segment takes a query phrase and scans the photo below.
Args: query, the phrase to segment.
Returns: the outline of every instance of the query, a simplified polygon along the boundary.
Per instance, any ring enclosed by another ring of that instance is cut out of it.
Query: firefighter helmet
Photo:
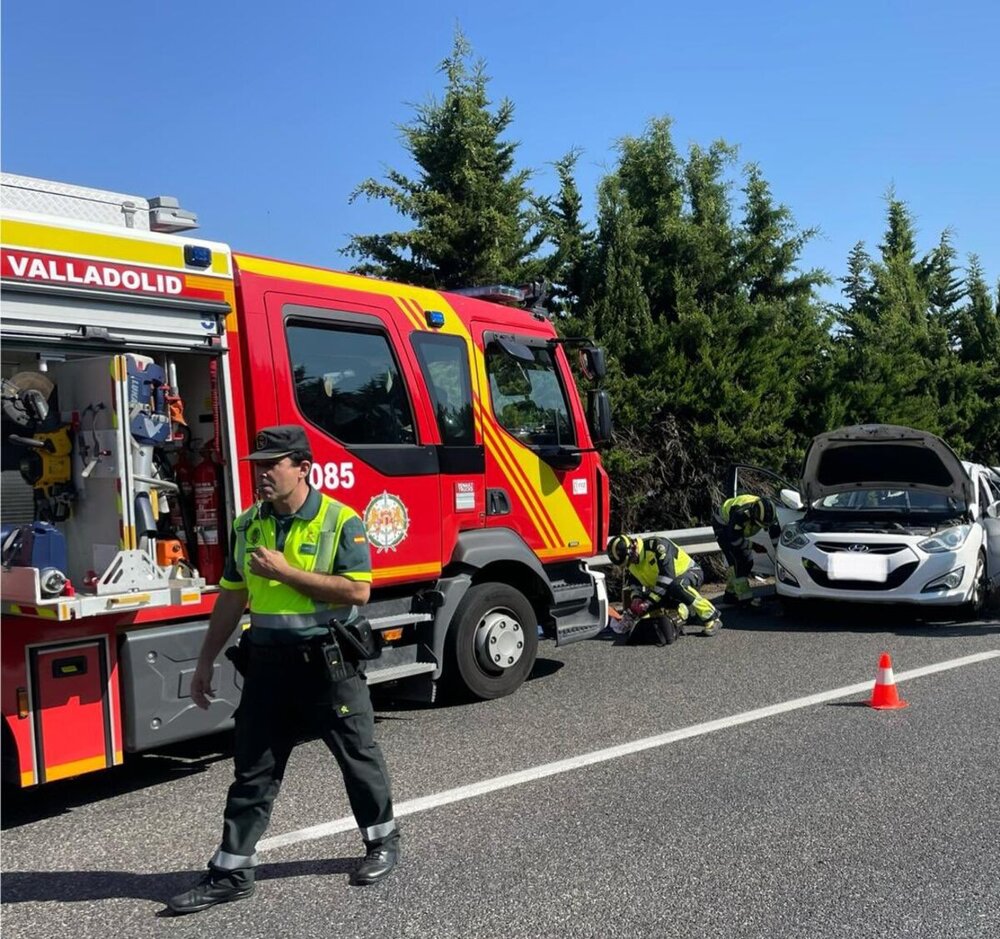
[[[638,559],[639,549],[638,540],[624,534],[620,534],[611,538],[607,547],[607,554],[612,563],[616,565],[622,565]]]

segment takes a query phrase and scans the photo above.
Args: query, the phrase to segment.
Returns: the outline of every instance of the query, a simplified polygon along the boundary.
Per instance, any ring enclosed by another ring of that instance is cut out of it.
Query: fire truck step
[[[429,621],[433,619],[433,615],[428,613],[404,613],[374,618],[370,620],[370,624],[374,630],[384,630],[406,625],[408,624]]]
[[[374,684],[397,680],[434,671],[437,667],[435,663],[422,662],[404,664],[380,669],[371,669],[367,671],[367,680],[369,684]]]

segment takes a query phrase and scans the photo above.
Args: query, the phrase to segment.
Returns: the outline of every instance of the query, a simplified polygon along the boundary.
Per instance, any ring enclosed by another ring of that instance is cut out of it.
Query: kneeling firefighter
[[[726,599],[741,605],[761,606],[760,598],[755,598],[748,579],[753,569],[753,558],[749,539],[762,529],[767,528],[772,541],[776,541],[780,533],[774,505],[770,500],[753,495],[745,494],[728,499],[713,513],[712,524],[719,546],[729,565],[727,573]]]
[[[620,534],[608,541],[607,553],[612,563],[625,569],[626,587],[629,593],[626,611],[633,622],[640,616],[653,622],[659,645],[671,641],[665,633],[671,628],[665,617],[675,608],[681,611],[683,619],[701,624],[702,635],[713,636],[722,625],[717,609],[695,589],[705,581],[702,569],[683,549],[668,539]]]

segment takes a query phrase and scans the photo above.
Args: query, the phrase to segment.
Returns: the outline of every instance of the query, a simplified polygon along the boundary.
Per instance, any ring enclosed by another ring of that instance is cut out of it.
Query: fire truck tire
[[[450,625],[445,645],[445,681],[451,690],[485,700],[509,695],[523,683],[533,668],[538,650],[537,617],[529,601],[519,591],[505,584],[483,583],[470,588],[459,604]]]

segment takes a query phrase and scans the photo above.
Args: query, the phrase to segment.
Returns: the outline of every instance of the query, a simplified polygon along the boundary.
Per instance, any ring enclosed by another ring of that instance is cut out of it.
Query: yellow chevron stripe
[[[554,548],[560,544],[558,532],[551,526],[538,504],[534,493],[520,472],[517,464],[500,442],[498,433],[493,425],[484,421],[484,442],[504,474],[505,478],[517,495],[543,542],[550,548]]]
[[[547,522],[556,534],[556,543],[580,549],[593,547],[589,533],[580,521],[579,516],[569,497],[550,466],[543,461],[536,458],[530,450],[511,439],[497,426],[494,431],[501,445],[516,464],[524,482]]]
[[[397,305],[406,317],[410,324],[415,330],[421,330],[423,326],[419,320],[414,314],[413,310],[406,297],[394,297]]]
[[[412,321],[414,322],[416,328],[421,331],[428,331],[429,328],[426,322],[425,312],[420,305],[412,298],[405,297],[403,301],[410,311]]]
[[[484,418],[486,413],[479,395],[473,394],[473,410],[476,427],[482,438],[484,445],[495,459],[505,478],[518,495],[523,506],[543,542],[552,545],[559,543],[558,533],[550,525],[546,526],[535,498],[537,493],[532,492],[526,482],[518,473],[517,464],[508,458],[500,440],[501,436],[494,425]],[[477,356],[479,350],[472,344]]]
[[[547,512],[537,489],[532,486],[526,474],[522,472],[514,455],[517,446],[506,439],[504,433],[496,422],[487,420],[485,416],[482,422],[485,442],[488,430],[491,444],[490,449],[499,462],[503,463],[508,479],[516,476],[521,485],[527,508],[540,532],[544,531],[551,545],[557,545],[561,543],[559,532]],[[533,461],[538,459],[532,456]]]
[[[523,474],[558,535],[560,545],[591,553],[592,540],[588,531],[582,523],[569,495],[560,483],[553,469],[526,448],[515,445],[511,441],[508,445],[512,456],[518,463]]]
[[[3,226],[3,241],[7,245],[53,253],[68,254],[112,261],[128,261],[186,271],[182,243],[167,243],[136,237],[110,235],[9,219],[5,219]],[[229,254],[213,249],[211,271],[218,275],[231,277]]]
[[[538,510],[543,513],[557,535],[555,543],[566,546],[572,545],[575,551],[593,551],[592,540],[565,490],[559,482],[553,470],[543,461],[539,459],[527,448],[510,439],[497,425],[495,432],[498,439],[508,452],[520,471],[525,484],[530,490],[537,501]],[[476,355],[479,366],[479,386],[485,389],[489,387],[484,355],[476,348]],[[496,425],[496,417],[490,413],[490,420],[486,418],[486,407],[483,403],[484,418],[483,427]]]

